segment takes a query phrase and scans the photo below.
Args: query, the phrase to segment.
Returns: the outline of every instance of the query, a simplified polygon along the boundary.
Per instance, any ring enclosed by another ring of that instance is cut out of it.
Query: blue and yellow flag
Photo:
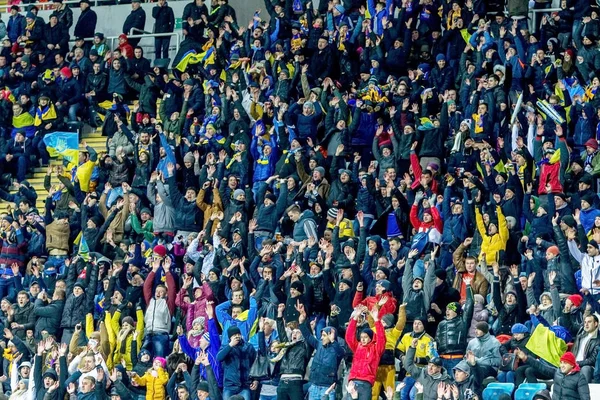
[[[39,106],[36,110],[34,125],[38,128],[43,122],[59,118],[58,117],[55,108],[53,104],[49,104],[49,105],[43,108]]]
[[[84,261],[88,262],[90,258],[90,253],[89,255],[90,250],[86,240],[84,236],[80,234],[81,236],[79,245],[78,250],[78,254]]]
[[[43,140],[46,145],[48,153],[51,157],[55,157],[62,155],[64,160],[68,161],[68,169],[76,168],[78,161],[79,152],[78,148],[79,144],[78,134],[75,132],[54,132],[44,136]]]
[[[180,61],[175,68],[183,73],[186,70],[188,65],[193,64],[204,63],[205,66],[214,63],[215,56],[214,53],[214,47],[211,47],[204,52],[198,53],[193,49],[185,53]]]

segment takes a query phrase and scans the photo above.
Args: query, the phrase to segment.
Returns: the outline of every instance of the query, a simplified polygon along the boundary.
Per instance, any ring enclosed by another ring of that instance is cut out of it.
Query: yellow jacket
[[[164,400],[166,397],[166,389],[165,387],[169,379],[169,375],[164,369],[160,368],[156,371],[157,373],[157,378],[151,375],[152,370],[148,370],[143,376],[134,375],[133,379],[138,385],[142,386],[146,386],[146,400]]]
[[[430,348],[433,341],[432,337],[425,332],[418,340],[415,357],[415,364],[422,365],[426,364],[426,358],[430,356]],[[413,337],[410,333],[406,333],[398,344],[396,348],[405,354],[412,343]]]
[[[496,209],[498,220],[498,233],[492,236],[489,236],[485,227],[481,213],[477,207],[476,210],[476,222],[478,230],[482,238],[481,253],[485,255],[485,260],[488,265],[490,265],[498,261],[498,253],[505,250],[509,235],[506,219],[503,214],[500,207],[498,205]],[[480,257],[480,261],[484,258]]]
[[[345,218],[341,221],[339,228],[339,237],[350,238],[351,238],[355,237],[352,223],[349,219]],[[327,222],[327,229],[333,230],[335,228],[335,224],[333,223]]]
[[[398,320],[395,326],[387,329],[385,333],[386,337],[386,343],[385,350],[395,350],[397,343],[399,346],[398,340],[404,329],[406,322],[406,304],[402,304],[399,308],[398,315]]]
[[[133,366],[131,358],[131,353],[133,338],[133,333],[129,333],[124,341],[120,341],[118,338],[118,334],[121,329],[120,321],[121,311],[116,311],[111,318],[110,313],[105,313],[105,324],[107,328],[110,344],[111,354],[107,361],[107,366],[111,368],[121,363],[122,360],[125,360],[127,371],[133,370]],[[137,321],[135,329],[138,334],[136,342],[137,348],[137,353],[139,354],[143,342],[144,330],[144,315],[142,310],[138,309],[136,312],[136,317]],[[122,348],[124,344],[125,349]]]

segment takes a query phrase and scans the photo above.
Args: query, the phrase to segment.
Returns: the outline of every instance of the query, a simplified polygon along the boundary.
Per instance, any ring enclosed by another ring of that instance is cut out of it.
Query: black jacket
[[[155,6],[152,11],[152,15],[155,20],[154,33],[168,33],[173,32],[175,23],[174,16],[172,8],[165,3],[164,7]]]
[[[65,304],[65,300],[58,300],[46,305],[41,299],[37,299],[35,303],[34,314],[37,318],[34,332],[41,338],[41,332],[45,330],[51,335],[57,335],[60,325],[62,314]]]
[[[94,37],[97,21],[97,14],[90,7],[80,14],[80,15],[74,30],[74,36],[77,37],[90,38]]]
[[[146,14],[143,8],[140,7],[136,10],[132,10],[130,14],[127,17],[124,23],[123,28],[123,34],[129,35],[132,28],[136,28],[142,30],[144,29],[146,21]],[[141,32],[134,32],[134,34],[138,34]]]
[[[467,298],[465,308],[462,314],[452,319],[444,319],[439,323],[435,337],[439,354],[464,354],[467,346],[467,337],[473,314],[474,304],[472,290],[470,284],[467,287]]]
[[[304,376],[306,371],[307,364],[312,352],[310,352],[306,342],[303,340],[297,342],[289,347],[285,348],[286,352],[280,362],[280,374],[294,374]],[[277,318],[277,327],[280,342],[285,343],[289,343],[292,341],[287,336],[283,318]]]
[[[44,29],[44,33],[42,41],[42,44],[45,50],[47,50],[47,44],[59,45],[60,49],[59,52],[64,55],[69,49],[68,45],[69,37],[68,29],[66,29],[59,21],[53,28],[49,23],[45,25]]]
[[[554,376],[553,400],[586,400],[590,399],[589,387],[586,378],[578,371],[565,375],[557,368],[551,366],[532,357],[528,357],[527,363],[537,371],[546,376]]]

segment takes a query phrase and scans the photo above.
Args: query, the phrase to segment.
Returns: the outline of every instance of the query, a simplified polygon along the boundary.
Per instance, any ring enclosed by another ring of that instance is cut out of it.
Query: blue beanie
[[[27,11],[26,18],[35,19],[36,19],[35,13],[34,15],[30,10],[28,13]]]
[[[426,63],[423,63],[418,65],[418,69],[419,69],[424,73],[426,73],[430,71],[430,65]]]
[[[381,285],[385,291],[390,291],[391,283],[387,280],[383,279],[385,280],[381,280],[377,281],[377,285]]]
[[[436,62],[443,61],[441,60],[445,61],[446,60],[444,54],[441,54],[441,53],[436,56]]]
[[[511,333],[514,334],[524,334],[529,333],[529,329],[523,324],[519,323],[512,325]]]

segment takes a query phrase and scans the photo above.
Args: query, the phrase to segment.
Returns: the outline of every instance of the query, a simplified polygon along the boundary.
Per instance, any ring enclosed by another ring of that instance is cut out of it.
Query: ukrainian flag
[[[183,73],[186,70],[188,65],[193,64],[204,63],[205,65],[213,63],[215,58],[214,51],[215,51],[214,47],[211,47],[204,52],[198,53],[193,49],[185,53],[181,60],[175,68]]]
[[[74,132],[54,132],[44,136],[43,140],[51,157],[56,157],[60,155],[69,162],[69,169],[76,167],[78,162],[79,150],[78,151],[79,143],[78,133]]]
[[[43,108],[39,107],[36,110],[34,125],[38,128],[44,121],[48,121],[53,119],[57,119],[57,114],[55,108],[53,104],[49,104],[49,105]]]

